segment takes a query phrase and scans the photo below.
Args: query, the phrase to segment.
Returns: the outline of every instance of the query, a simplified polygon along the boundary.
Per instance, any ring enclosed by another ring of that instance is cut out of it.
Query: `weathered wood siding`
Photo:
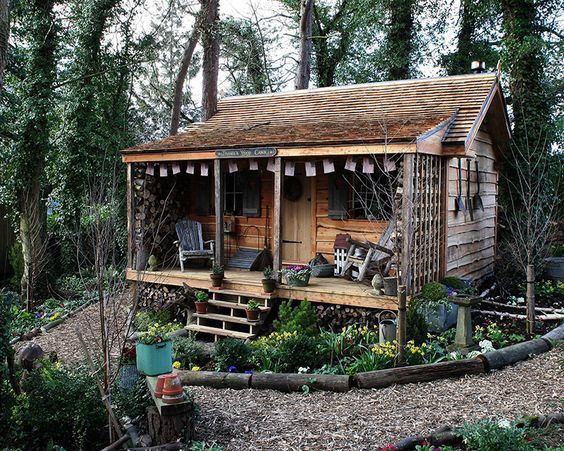
[[[456,199],[458,195],[458,158],[449,160],[448,177],[448,187],[447,222],[448,220],[446,259],[446,274],[478,280],[493,273],[496,239],[498,179],[499,175],[495,165],[496,158],[492,141],[486,131],[480,130],[472,147],[476,154],[479,163],[480,177],[480,192],[483,203],[484,210],[473,208],[473,220],[469,211],[463,212],[456,212]],[[468,175],[466,159],[462,159],[462,195],[465,205]],[[472,199],[477,190],[475,164],[472,158],[470,169],[470,191]]]

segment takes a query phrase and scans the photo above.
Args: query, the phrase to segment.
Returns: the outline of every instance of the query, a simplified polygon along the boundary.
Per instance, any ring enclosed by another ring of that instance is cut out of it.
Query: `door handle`
[[[302,241],[288,240],[282,240],[282,243],[285,244],[300,244],[304,243]]]

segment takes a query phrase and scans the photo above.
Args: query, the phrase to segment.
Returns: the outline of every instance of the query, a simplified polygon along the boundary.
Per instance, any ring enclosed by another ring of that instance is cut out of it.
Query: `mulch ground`
[[[217,443],[227,450],[371,450],[414,434],[425,434],[445,425],[458,426],[467,421],[473,422],[486,417],[499,417],[514,419],[525,415],[548,414],[563,410],[564,376],[564,344],[549,352],[494,373],[456,379],[416,384],[400,385],[378,390],[353,390],[347,393],[314,392],[309,394],[294,393],[289,394],[268,390],[224,390],[196,387],[189,389],[200,406],[200,416],[196,430],[198,440]],[[95,347],[98,319],[98,305],[94,304],[49,332],[33,339],[47,352],[55,351],[61,360],[68,362],[83,361],[83,356],[74,328],[80,329],[89,345]]]

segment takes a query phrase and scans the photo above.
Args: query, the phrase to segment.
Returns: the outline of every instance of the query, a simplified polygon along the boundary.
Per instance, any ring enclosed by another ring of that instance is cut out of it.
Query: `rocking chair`
[[[178,236],[178,240],[174,242],[178,247],[180,264],[182,273],[184,270],[184,262],[188,260],[199,259],[210,259],[213,266],[214,260],[214,240],[203,241],[202,232],[202,226],[199,222],[188,219],[182,219],[176,225],[176,231]],[[209,244],[209,249],[204,248],[205,244]]]

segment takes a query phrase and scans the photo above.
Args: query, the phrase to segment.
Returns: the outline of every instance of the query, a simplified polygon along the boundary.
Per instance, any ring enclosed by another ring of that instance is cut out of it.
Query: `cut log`
[[[485,372],[485,364],[479,359],[465,359],[434,364],[418,365],[359,373],[353,376],[353,381],[356,386],[360,388],[381,388],[397,384],[403,384],[421,382],[426,382],[441,379],[483,373]]]
[[[480,313],[486,315],[496,316],[501,317],[506,317],[518,319],[526,319],[527,315],[502,312],[482,310],[474,310],[474,313]],[[536,319],[543,321],[555,321],[564,319],[564,315],[554,313],[552,314],[537,315]]]
[[[177,371],[183,385],[194,386],[203,386],[217,388],[246,389],[250,387],[251,374],[219,372],[201,371]]]
[[[283,373],[254,373],[251,379],[251,388],[258,389],[272,389],[287,392],[302,391],[304,386],[314,390],[319,390],[339,392],[345,392],[350,390],[351,382],[350,376],[344,375],[329,375],[307,374]]]
[[[564,340],[564,323],[562,324],[546,334],[542,336],[543,339],[548,341],[550,342],[555,341]]]
[[[178,415],[170,416],[162,416],[156,407],[152,406],[146,409],[149,436],[150,435],[154,444],[159,445],[169,444],[178,440],[185,442],[189,442],[194,438],[195,416],[193,411]]]
[[[504,348],[480,355],[479,358],[484,360],[488,369],[497,369],[528,359],[530,355],[540,354],[548,351],[550,348],[549,344],[541,338],[539,338],[509,346]]]

